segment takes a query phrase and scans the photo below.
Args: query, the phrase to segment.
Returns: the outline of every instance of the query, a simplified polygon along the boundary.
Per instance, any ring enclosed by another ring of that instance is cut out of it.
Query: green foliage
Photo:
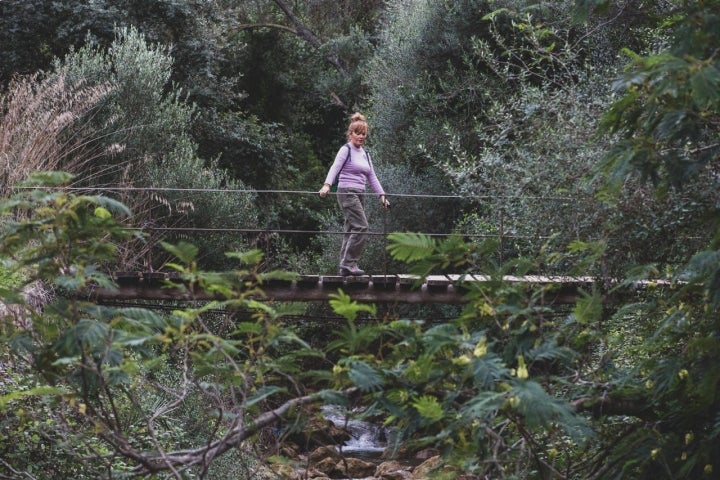
[[[503,235],[500,259],[537,251],[547,240],[557,247],[576,236],[595,235],[604,210],[581,182],[602,149],[602,144],[590,146],[586,140],[593,137],[595,120],[604,104],[600,79],[587,74],[579,48],[592,48],[586,43],[569,46],[573,25],[562,8],[526,6],[526,2],[507,2],[507,8],[495,11],[488,2],[463,2],[456,4],[425,2],[391,5],[381,43],[367,78],[373,90],[373,113],[380,154],[410,163],[411,171],[428,170],[437,171],[446,192],[472,197],[469,202],[451,201],[455,210],[430,211],[424,226],[464,217],[461,231],[486,235]],[[408,193],[426,192],[425,184]],[[552,42],[558,45],[550,52]],[[412,231],[433,231],[417,228]]]
[[[718,156],[718,147],[714,140],[717,136],[717,124],[711,120],[720,107],[720,66],[712,45],[718,44],[718,3],[713,0],[690,5],[662,26],[671,39],[669,48],[644,56],[625,50],[631,61],[624,75],[616,81],[614,88],[619,97],[609,108],[603,119],[603,127],[611,133],[620,133],[620,139],[604,159],[602,171],[613,180],[607,187],[617,189],[629,171],[637,171],[643,179],[650,180],[659,187],[661,193],[672,187],[681,187],[700,174],[704,166]]]
[[[63,426],[69,423],[77,425],[77,419],[71,411],[60,409],[53,399],[65,392],[55,387],[38,386],[32,378],[8,364],[3,364],[0,380],[0,396],[9,401],[12,409],[8,410],[3,406],[0,412],[3,434],[0,438],[0,451],[3,461],[0,467],[0,472],[11,478],[18,475],[31,476],[38,478],[48,477],[90,479],[103,477],[103,473],[98,466],[76,461],[77,457],[90,454],[90,450],[84,448],[81,438],[74,435],[62,435]],[[100,444],[96,444],[92,448],[102,448]]]
[[[340,289],[337,294],[331,295],[330,306],[338,313],[342,315],[350,321],[354,321],[357,317],[358,314],[365,312],[375,316],[376,311],[373,306],[364,305],[350,299],[351,298]]]
[[[685,267],[678,274],[681,279],[696,285],[701,285],[708,293],[710,305],[714,310],[720,307],[720,271],[716,268],[720,259],[720,251],[716,250],[707,250],[698,252]]]
[[[184,228],[253,227],[257,222],[252,195],[231,194],[217,191],[200,195],[187,192],[199,189],[243,189],[243,185],[235,181],[213,161],[207,162],[197,156],[198,145],[190,138],[190,130],[196,109],[184,101],[181,90],[170,84],[173,61],[168,48],[151,44],[134,28],[118,30],[113,44],[106,50],[92,42],[55,63],[55,70],[70,82],[110,84],[113,89],[101,109],[86,121],[99,133],[94,141],[96,150],[102,151],[79,174],[78,183],[95,187],[120,188],[120,198],[132,208],[138,222],[164,227]],[[229,242],[217,235],[191,235],[183,233],[164,235],[169,240],[192,239],[211,256],[202,259],[207,266],[222,263],[222,252],[245,244],[242,236]],[[159,264],[166,259],[161,249],[154,248],[157,235],[152,235],[145,246],[131,245],[123,261],[126,267],[156,255],[154,262]],[[156,191],[124,191],[126,187],[149,187]]]
[[[501,6],[480,1],[455,4],[425,2],[397,2],[390,5],[386,25],[367,80],[371,87],[377,149],[381,155],[406,162],[413,168],[437,171],[447,191],[471,198],[467,203],[453,202],[454,210],[430,211],[431,216],[412,215],[427,220],[424,228],[413,228],[409,231],[430,231],[435,222],[457,221],[456,230],[500,239],[496,257],[500,262],[546,249],[561,251],[574,240],[606,243],[603,262],[584,274],[618,276],[626,265],[653,263],[677,264],[686,261],[699,244],[696,225],[714,208],[713,180],[706,176],[702,185],[686,189],[683,196],[658,199],[641,183],[626,177],[632,163],[623,161],[614,172],[604,169],[593,178],[599,159],[606,155],[611,146],[610,138],[597,136],[597,128],[607,105],[614,101],[608,79],[618,71],[617,51],[624,46],[643,52],[662,44],[665,36],[654,27],[660,19],[673,19],[672,5],[646,5],[635,10],[636,15],[622,15],[626,4],[617,2],[586,2],[571,7],[567,3],[503,2]],[[597,196],[607,175],[628,186],[620,197]],[[574,267],[570,259],[552,264],[553,273],[566,273]],[[412,193],[427,190],[420,185]],[[629,99],[635,109],[643,108]],[[692,88],[685,82],[681,89]]]
[[[443,418],[444,414],[443,410],[436,398],[428,396],[424,396],[412,402],[412,406],[417,410],[419,415],[423,418],[423,423],[427,425],[433,422],[437,422]]]
[[[191,476],[201,476],[210,466],[207,447],[218,453],[229,451],[281,417],[293,406],[316,400],[312,395],[305,395],[303,382],[312,374],[303,368],[303,360],[310,356],[321,356],[280,320],[284,312],[259,301],[262,282],[272,278],[290,280],[295,277],[285,272],[259,272],[257,262],[263,259],[258,251],[227,255],[242,266],[221,274],[197,270],[198,249],[190,244],[165,245],[178,259],[174,264],[189,291],[203,289],[224,299],[162,314],[143,307],[104,306],[91,302],[89,293],[93,287],[113,288],[112,280],[101,268],[117,254],[116,244],[133,234],[117,220],[130,212],[121,204],[101,196],[78,196],[51,188],[72,180],[67,174],[45,173],[32,178],[27,184],[41,187],[25,189],[0,204],[3,217],[0,252],[7,267],[25,271],[31,281],[38,277],[54,287],[55,297],[41,308],[23,304],[28,320],[23,326],[5,313],[2,319],[3,356],[8,358],[23,382],[2,382],[0,392],[1,415],[6,428],[0,447],[4,453],[14,444],[20,448],[9,456],[13,470],[43,477],[64,476],[83,478],[134,473],[149,475],[161,470],[182,471]],[[55,448],[57,465],[36,461],[35,448]],[[257,422],[237,422],[239,411]],[[96,216],[99,206],[104,213]]]
[[[387,249],[395,259],[412,264],[409,273],[419,276],[419,282],[427,275],[440,271],[446,271],[450,273],[467,272],[477,272],[480,268],[476,261],[478,256],[478,252],[487,252],[496,248],[495,243],[489,241],[482,245],[474,245],[466,246],[461,236],[450,236],[443,242],[438,243],[435,239],[423,234],[405,233],[393,233],[387,236],[391,243]]]
[[[6,268],[2,265],[0,265],[0,288],[10,288],[20,286],[23,282],[23,274],[20,272],[10,270]]]
[[[616,231],[633,232],[625,237],[629,252],[639,252],[650,243],[661,254],[654,258],[643,258],[642,253],[631,259],[644,263],[672,258],[676,264],[684,264],[694,255],[696,259],[683,269],[689,278],[712,285],[714,273],[706,268],[698,269],[697,259],[706,256],[697,250],[707,251],[709,232],[718,227],[714,204],[717,200],[715,182],[711,177],[718,152],[716,142],[717,126],[710,120],[718,110],[718,67],[713,47],[720,43],[717,34],[717,2],[709,1],[679,6],[660,18],[654,28],[655,35],[663,39],[656,48],[637,52],[623,50],[630,60],[625,71],[613,84],[617,97],[602,118],[601,128],[616,139],[596,169],[596,178],[604,179],[601,199],[620,206],[610,219],[609,226]],[[638,214],[628,199],[643,199],[643,212],[652,194],[659,211],[644,221],[641,231],[629,230],[623,214]],[[679,236],[696,238],[668,245],[661,239]],[[649,181],[656,187],[653,191],[638,185]],[[705,276],[703,280],[696,276],[701,270]]]
[[[608,319],[600,293],[584,294],[566,317],[554,315],[542,304],[542,292],[502,281],[504,267],[484,281],[466,285],[468,302],[461,317],[451,323],[436,323],[427,329],[399,321],[389,326],[401,343],[386,344],[377,369],[384,374],[390,391],[371,397],[401,428],[402,441],[440,447],[461,471],[484,475],[503,471],[503,460],[518,462],[509,449],[499,456],[500,446],[523,440],[536,460],[534,469],[550,472],[561,469],[572,478],[585,478],[598,469],[610,477],[710,478],[717,452],[715,423],[718,393],[717,330],[713,307],[699,305],[690,299],[698,294],[696,285],[666,290],[656,286],[642,294],[639,303],[627,303]],[[436,244],[432,250],[420,239],[397,236],[391,250],[416,262],[440,263],[451,245]],[[576,253],[582,250],[597,258],[588,246],[575,245]],[[472,250],[455,244],[459,256]],[[492,265],[483,264],[484,271],[491,272]],[[530,472],[530,465],[523,465],[523,471]],[[638,269],[633,280],[643,275]]]
[[[109,284],[108,278],[97,269],[97,265],[112,260],[117,252],[117,244],[94,237],[93,232],[105,232],[116,241],[132,237],[133,233],[120,225],[108,212],[112,212],[119,217],[130,215],[128,208],[113,199],[101,196],[87,196],[69,197],[67,193],[28,189],[3,202],[0,212],[3,220],[3,240],[2,253],[6,259],[12,261],[19,271],[27,265],[36,265],[40,278],[55,281],[58,287],[79,291],[91,280],[105,286]],[[71,178],[66,174],[55,172],[33,174],[21,187],[50,186],[66,183]],[[17,212],[27,212],[32,215],[31,220],[17,217]],[[75,270],[70,267],[74,261],[82,262],[81,270]],[[97,215],[98,208],[102,208],[103,214]]]
[[[409,263],[424,258],[434,251],[436,247],[436,241],[432,238],[424,235],[409,233],[392,233],[387,237],[393,242],[388,248],[391,254],[397,259]]]
[[[717,155],[717,125],[707,120],[718,114],[719,82],[717,59],[712,46],[717,43],[718,5],[716,1],[686,3],[657,27],[669,38],[662,48],[645,55],[629,52],[631,61],[625,73],[616,83],[618,97],[603,119],[603,128],[618,139],[601,163],[600,174],[607,178],[606,191],[609,195],[616,193],[630,175],[636,174],[644,181],[650,180],[656,188],[655,193],[661,197],[676,197],[680,189],[713,197],[704,173],[715,168],[713,163]],[[661,427],[629,436],[613,450],[613,456],[627,465],[627,472],[641,471],[644,477],[709,478],[716,475],[718,451],[714,427],[718,395],[718,376],[715,340],[717,336],[718,274],[715,232],[709,246],[690,249],[696,253],[677,270],[677,278],[685,281],[668,300],[651,296],[651,302],[637,306],[628,305],[622,312],[633,312],[637,318],[653,318],[656,323],[638,349],[639,371],[646,390],[653,400],[652,409]],[[625,452],[631,447],[643,449],[644,458],[635,458]],[[714,209],[709,209],[710,227],[717,230],[717,215]],[[695,222],[696,228],[707,227],[706,220]]]
[[[469,148],[474,149],[479,143],[473,136],[475,123],[494,123],[491,105],[496,99],[513,94],[512,88],[522,82],[531,85],[539,79],[568,83],[568,72],[572,73],[573,57],[559,48],[557,54],[548,52],[551,44],[561,42],[562,31],[555,31],[521,11],[512,17],[510,8],[490,15],[494,10],[491,2],[410,2],[398,1],[390,4],[381,44],[372,60],[367,80],[373,90],[373,110],[384,156],[395,156],[426,165],[449,155],[443,133],[448,129]],[[536,10],[534,14],[560,30],[562,18],[554,11]],[[519,11],[527,2],[505,2]]]
[[[347,367],[349,381],[363,391],[370,391],[379,390],[383,383],[383,379],[373,367],[364,361],[350,358],[337,363],[339,368]]]
[[[591,13],[598,13],[599,14],[606,13],[608,8],[612,2],[609,0],[577,0],[573,10],[576,20],[581,21],[587,20]]]
[[[198,465],[175,475],[202,476],[210,468],[200,449],[216,441],[229,450],[254,434],[235,427],[294,399],[340,401],[334,390],[307,397],[305,388],[356,387],[373,412],[385,411],[387,424],[399,427],[398,443],[438,446],[461,474],[497,478],[713,478],[718,470],[718,309],[719,291],[715,170],[718,101],[718,2],[624,2],[588,0],[574,2],[388,1],[381,31],[371,37],[378,2],[297,2],[292,6],[320,40],[319,47],[271,26],[287,19],[274,2],[48,2],[0,1],[1,76],[36,70],[75,46],[71,54],[55,63],[58,75],[18,83],[3,100],[2,144],[4,189],[28,171],[74,166],[76,186],[175,186],[184,192],[120,197],[135,211],[135,224],[158,227],[302,226],[338,229],[337,208],[323,208],[320,200],[258,199],[238,194],[195,197],[193,188],[245,188],[240,182],[304,190],[321,175],[344,129],[346,110],[362,104],[369,89],[376,168],[391,193],[461,193],[473,200],[392,198],[394,209],[379,216],[376,201],[367,208],[377,230],[404,232],[370,242],[366,254],[372,268],[415,273],[485,273],[488,282],[457,284],[469,292],[460,317],[453,320],[363,322],[378,311],[339,292],[331,305],[348,323],[307,341],[281,321],[284,311],[259,301],[263,279],[293,277],[271,269],[289,264],[335,266],[339,236],[318,239],[319,260],[312,257],[308,241],[267,240],[265,261],[256,250],[223,256],[225,248],[245,250],[246,238],[166,236],[165,248],[151,250],[114,222],[129,212],[108,196],[74,196],[58,190],[23,192],[4,202],[2,299],[12,313],[3,318],[0,391],[0,458],[38,478],[93,478],[140,469],[137,462],[182,470],[196,460]],[[228,299],[162,315],[147,309],[98,306],[69,295],[92,285],[112,287],[105,270],[110,263],[167,265],[183,275],[190,291],[199,287]],[[549,271],[601,276],[618,286],[610,293],[596,286],[566,310],[547,307],[552,290],[506,282],[505,275]],[[57,298],[43,308],[23,303],[19,288],[39,276],[54,286]],[[453,229],[499,240],[465,243],[458,236],[442,242],[408,232]],[[199,266],[231,261],[240,266],[228,274],[202,272]],[[612,86],[620,48],[631,63]],[[310,358],[336,364],[333,372],[309,369]],[[637,281],[675,275],[678,285]],[[18,323],[17,308],[28,313],[33,329]],[[68,179],[50,172],[43,180],[62,184]],[[599,118],[608,137],[595,136]],[[622,306],[605,302],[626,294]],[[255,211],[269,204],[262,222]],[[46,104],[48,110],[21,109]]]
[[[533,295],[521,286],[513,287],[501,281],[491,281],[481,286],[470,286],[469,303],[462,317],[452,322],[427,325],[402,321],[380,325],[352,326],[352,334],[342,334],[332,346],[353,355],[354,361],[339,361],[335,374],[366,392],[367,401],[388,415],[387,424],[399,428],[398,444],[407,445],[433,445],[442,449],[450,460],[464,472],[480,475],[502,470],[500,463],[481,466],[486,453],[498,448],[500,436],[505,446],[527,435],[539,434],[553,425],[559,428],[554,441],[561,442],[563,432],[581,444],[591,435],[587,421],[562,400],[547,392],[556,374],[543,379],[540,364],[551,364],[572,368],[573,351],[558,344],[553,334],[536,326],[544,311],[539,305],[533,306]],[[390,248],[394,255],[427,265],[442,266],[447,258],[466,258],[464,264],[472,264],[472,247],[452,238],[440,243],[418,235],[394,234]],[[363,350],[352,344],[359,338],[368,338],[373,346]],[[484,263],[481,268],[488,270],[492,267]],[[503,448],[503,456],[510,453]]]
[[[194,87],[199,93],[209,89],[209,78],[222,55],[221,41],[216,37],[221,28],[213,23],[226,24],[230,21],[221,15],[220,6],[192,0],[162,0],[151,4],[129,0],[100,0],[92,2],[73,0],[58,2],[7,0],[0,7],[0,42],[4,46],[2,54],[3,65],[7,66],[0,75],[0,83],[5,84],[14,73],[27,74],[40,70],[47,70],[55,58],[65,56],[71,48],[81,46],[89,33],[99,44],[107,47],[112,43],[116,29],[133,26],[143,32],[152,41],[174,45],[175,56],[179,61],[176,77],[187,79],[188,84],[194,79]],[[213,79],[219,81],[219,74]]]

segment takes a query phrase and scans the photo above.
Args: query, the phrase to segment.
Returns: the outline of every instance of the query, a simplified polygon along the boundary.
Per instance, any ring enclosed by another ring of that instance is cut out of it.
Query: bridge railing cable
[[[143,192],[158,193],[163,192],[186,193],[217,193],[259,195],[271,195],[282,194],[318,196],[318,191],[271,189],[249,189],[203,188],[156,187],[100,186],[88,186],[76,187],[40,187],[48,189],[60,189],[65,191],[92,192]],[[489,200],[509,202],[515,199],[521,199],[525,201],[571,201],[576,199],[568,196],[546,196],[516,195],[494,196],[479,194],[434,194],[420,193],[416,194],[400,193],[385,193],[389,199],[401,199],[452,200]],[[317,234],[342,235],[343,231],[270,228],[266,223],[265,228],[210,227],[143,226],[135,229],[174,232],[206,232],[300,234],[312,235]],[[469,238],[497,238],[498,234],[485,234],[456,232],[413,232],[419,234],[435,237],[445,237],[453,235],[459,235]],[[374,236],[386,235],[387,217],[383,217],[384,226],[383,231],[368,231],[367,235]],[[509,234],[507,238],[550,238],[550,236],[533,236]],[[364,196],[378,196],[373,192],[366,192],[358,194]],[[38,187],[15,186],[14,189],[34,189]],[[328,192],[328,196],[336,196],[338,192]],[[268,202],[261,201],[265,208]]]
[[[336,236],[345,234],[340,230],[322,229],[316,230],[273,227],[271,219],[269,198],[282,195],[319,197],[317,191],[311,190],[232,188],[196,188],[110,185],[88,186],[45,187],[51,189],[97,194],[146,192],[155,195],[166,193],[181,194],[175,201],[191,200],[195,194],[249,195],[255,197],[255,202],[263,214],[253,226],[238,226],[213,227],[190,225],[159,225],[147,224],[130,228],[149,232],[185,235],[208,233],[220,233],[254,235],[257,243],[269,244],[269,235],[301,235],[310,236],[327,235]],[[385,193],[395,208],[402,200],[417,201],[442,201],[477,202],[478,206],[491,204],[496,207],[503,204],[509,204],[517,200],[539,202],[537,201],[572,202],[573,198],[569,196],[493,195],[481,194]],[[507,241],[544,241],[550,239],[553,235],[525,235],[520,232],[507,230],[503,210],[498,209],[494,233],[464,232],[420,231],[412,229],[413,233],[439,238],[457,235],[470,239],[496,238],[500,242],[499,250],[502,256]],[[382,230],[368,230],[367,235],[371,237],[384,237],[395,228],[388,221],[389,213],[385,212],[382,216]],[[359,194],[372,197],[376,195],[373,191]],[[387,265],[386,249],[384,249],[383,265]],[[329,197],[337,196],[337,192],[328,192]],[[15,187],[19,189],[36,187]],[[336,203],[330,199],[329,205]]]
[[[573,240],[594,241],[602,234],[586,218],[594,218],[598,203],[589,196],[507,194],[503,195],[471,194],[387,193],[392,206],[391,211],[384,211],[375,203],[370,230],[366,232],[375,248],[374,271],[389,275],[400,271],[390,272],[388,264],[387,235],[394,231],[406,231],[433,238],[459,236],[469,240],[494,239],[497,243],[493,256],[503,265],[508,257],[532,255],[547,245],[564,248]],[[288,254],[283,249],[288,243],[293,248],[321,245],[321,249],[332,248],[339,241],[334,238],[345,234],[342,230],[332,228],[335,218],[328,215],[304,225],[325,225],[331,228],[282,228],[287,225],[294,226],[293,220],[273,224],[275,212],[271,211],[271,202],[287,196],[304,196],[317,198],[318,203],[302,202],[312,208],[333,210],[340,217],[334,197],[337,192],[329,192],[330,199],[321,200],[316,190],[149,187],[98,185],[88,186],[41,187],[48,190],[57,190],[133,198],[133,193],[147,193],[143,198],[155,201],[153,208],[158,208],[155,196],[171,192],[176,195],[164,195],[174,202],[192,203],[204,194],[246,195],[252,197],[248,204],[260,213],[256,216],[243,217],[240,213],[225,217],[227,224],[219,226],[202,226],[203,219],[169,215],[160,220],[150,214],[148,223],[140,225],[127,224],[127,229],[149,233],[147,237],[122,246],[121,250],[128,253],[119,263],[129,267],[162,265],[165,261],[156,257],[160,241],[170,238],[171,242],[184,239],[203,247],[202,254],[205,258],[221,259],[214,264],[224,264],[227,249],[249,246],[265,250],[265,257],[274,267],[278,259],[285,264],[296,264],[282,257]],[[425,201],[437,205],[453,205],[446,218],[432,217],[436,223],[419,219],[411,224],[428,227],[428,231],[412,228],[403,229],[407,217],[422,216],[423,209],[416,206]],[[311,251],[312,262],[328,265],[330,253]],[[684,235],[683,241],[703,245],[709,237],[701,235]],[[464,223],[460,215],[452,216],[456,211],[470,219]],[[375,192],[366,192],[360,195],[375,197]],[[543,218],[542,224],[532,224],[536,218]],[[14,190],[39,188],[14,186]],[[314,237],[319,239],[316,243],[303,237]],[[542,202],[547,202],[547,207],[537,208]],[[249,219],[248,225],[243,225],[243,218]],[[602,237],[612,242],[614,237]],[[448,231],[437,231],[449,226]]]
[[[510,193],[506,195],[489,195],[479,192],[474,194],[386,193],[392,205],[391,211],[376,215],[367,234],[371,238],[385,237],[392,231],[408,231],[434,238],[442,238],[455,235],[468,239],[497,239],[499,258],[502,263],[504,253],[515,249],[546,242],[558,238],[558,230],[541,224],[528,229],[518,223],[517,212],[522,211],[522,202],[538,204],[545,201],[555,209],[555,218],[575,216],[581,224],[583,215],[582,204],[586,208],[593,203],[584,203],[580,197],[565,195],[530,195]],[[261,213],[253,224],[243,225],[239,217],[228,217],[227,226],[210,226],[181,224],[182,219],[176,224],[147,224],[128,227],[135,230],[153,232],[156,237],[154,241],[166,234],[186,237],[205,234],[233,234],[244,235],[252,244],[269,246],[272,235],[292,237],[303,236],[339,236],[345,234],[341,229],[323,228],[318,229],[294,228],[274,224],[270,209],[270,202],[287,195],[319,198],[317,190],[230,188],[195,188],[109,185],[75,186],[62,187],[45,187],[49,189],[107,195],[145,192],[152,195],[175,193],[174,201],[191,201],[199,195],[211,194],[248,195]],[[482,211],[476,219],[463,224],[455,223],[455,218],[443,224],[444,219],[435,225],[420,219],[412,225],[438,226],[438,230],[444,225],[453,231],[423,231],[413,228],[402,229],[409,215],[405,206],[415,208],[414,212],[418,212],[417,203],[425,201],[437,206],[438,201],[458,202],[456,210],[464,214]],[[328,208],[336,207],[334,199],[336,192],[328,192],[331,198],[323,200]],[[382,265],[387,274],[387,250],[383,248]],[[15,186],[15,190],[37,188]],[[377,196],[369,191],[362,194],[371,197]],[[462,225],[471,227],[463,232]],[[703,240],[699,237],[689,240]],[[572,230],[568,228],[566,234]]]
[[[102,192],[114,191],[121,192],[166,192],[211,193],[252,194],[288,194],[317,196],[319,192],[312,190],[255,189],[202,188],[158,187],[129,187],[115,186],[71,187],[40,187],[50,189],[59,189],[69,191]],[[420,193],[416,194],[400,193],[385,193],[390,198],[450,199],[461,199],[465,200],[474,199],[503,199],[510,200],[514,199],[537,200],[560,200],[571,201],[577,198],[569,196],[521,195],[454,194],[434,194]],[[35,189],[39,187],[16,186],[15,189]],[[367,191],[358,195],[377,196],[374,192]],[[338,192],[328,192],[328,196],[335,196]]]

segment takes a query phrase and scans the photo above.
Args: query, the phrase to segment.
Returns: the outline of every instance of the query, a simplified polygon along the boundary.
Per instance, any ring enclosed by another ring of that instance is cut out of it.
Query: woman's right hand
[[[319,193],[320,197],[326,197],[331,187],[329,184],[325,183],[318,193]]]

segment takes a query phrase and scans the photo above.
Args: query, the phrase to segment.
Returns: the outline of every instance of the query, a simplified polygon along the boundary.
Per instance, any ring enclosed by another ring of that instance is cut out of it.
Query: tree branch
[[[322,47],[322,43],[318,37],[302,23],[298,17],[293,13],[284,0],[273,0],[276,5],[281,9],[290,21],[297,29],[296,34],[302,38],[318,50]],[[334,66],[341,75],[345,78],[349,78],[349,74],[336,53],[327,53],[324,58]]]
[[[141,476],[167,470],[173,470],[177,467],[184,469],[192,466],[206,463],[251,437],[263,428],[270,426],[283,418],[288,412],[300,406],[316,402],[322,399],[322,392],[292,399],[275,409],[261,414],[250,424],[244,426],[237,425],[230,429],[225,436],[201,448],[168,452],[161,455],[153,454],[145,454],[138,452],[121,452],[140,463],[131,473]],[[352,394],[356,389],[352,388],[344,391],[345,396]]]
[[[232,30],[249,30],[265,28],[284,30],[289,32],[295,35],[298,35],[298,31],[291,27],[285,25],[273,23],[254,23],[250,24],[241,24]]]
[[[622,415],[633,416],[644,420],[651,421],[657,420],[657,416],[644,398],[638,397],[629,397],[617,398],[602,395],[604,396],[590,396],[582,397],[574,400],[569,404],[577,411],[588,411],[592,413],[593,417],[598,418],[609,415]]]

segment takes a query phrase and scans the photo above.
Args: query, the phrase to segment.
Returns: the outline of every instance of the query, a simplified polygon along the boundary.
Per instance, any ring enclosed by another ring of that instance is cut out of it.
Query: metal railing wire
[[[515,202],[562,202],[562,205],[571,208],[577,205],[581,198],[577,196],[553,195],[532,195],[512,194],[508,195],[464,194],[385,193],[393,205],[392,211],[383,211],[381,223],[382,231],[370,230],[365,233],[370,237],[384,237],[386,244],[389,227],[388,218],[397,210],[407,213],[400,209],[396,210],[398,202],[393,203],[393,199],[428,200],[453,200],[473,202],[488,202],[496,211],[489,217],[490,221],[486,230],[493,233],[464,232],[455,230],[450,232],[425,232],[409,229],[413,233],[433,238],[460,236],[467,239],[497,239],[499,256],[501,263],[507,248],[517,248],[517,242],[547,242],[558,237],[552,232],[545,234],[539,231],[531,234],[525,234],[515,229],[508,229],[505,209]],[[156,225],[128,226],[130,230],[154,232],[158,234],[169,233],[186,236],[205,233],[246,235],[250,237],[255,236],[255,243],[269,249],[271,235],[285,235],[289,237],[295,235],[317,236],[326,235],[336,236],[346,234],[340,230],[318,230],[283,228],[273,228],[269,212],[269,201],[258,200],[257,203],[264,213],[264,218],[259,218],[255,225],[248,227],[229,226],[217,227]],[[260,197],[266,195],[298,195],[318,197],[318,192],[313,190],[207,188],[149,187],[99,185],[93,186],[38,187],[14,186],[13,190],[30,189],[41,189],[91,193],[148,192],[153,193],[172,192],[189,195],[181,200],[189,199],[193,194],[224,193],[230,195],[252,195]],[[383,248],[382,260],[383,272],[388,273],[387,248]],[[703,237],[687,236],[687,240],[703,240]],[[375,196],[375,192],[365,192],[360,195]],[[327,196],[336,196],[338,192],[329,192]],[[515,242],[514,247],[510,243]]]
[[[204,188],[144,187],[97,186],[93,187],[16,187],[14,189],[35,189],[40,188],[70,191],[95,192],[154,192],[206,193],[251,194],[289,194],[318,196],[318,191],[270,189],[238,189]],[[215,233],[229,233],[304,234],[309,235],[316,234],[343,235],[344,231],[288,229],[270,228],[267,224],[265,228],[211,227],[158,227],[154,226],[134,227],[133,230],[162,231],[184,233],[196,232]],[[399,198],[432,199],[483,200],[489,199],[509,201],[517,199],[530,200],[561,201],[575,201],[574,197],[564,196],[536,196],[518,195],[496,196],[478,194],[470,195],[444,194],[424,194],[386,193],[388,199]],[[429,232],[413,232],[432,237],[445,237],[453,235],[458,235],[468,238],[497,238],[502,237],[520,239],[549,239],[553,236],[521,235],[500,233],[496,234],[485,234],[454,232],[445,233]],[[383,215],[383,231],[367,231],[368,236],[387,236],[387,215]],[[358,195],[376,196],[375,192],[365,192]],[[335,196],[338,192],[328,192],[328,196]]]

